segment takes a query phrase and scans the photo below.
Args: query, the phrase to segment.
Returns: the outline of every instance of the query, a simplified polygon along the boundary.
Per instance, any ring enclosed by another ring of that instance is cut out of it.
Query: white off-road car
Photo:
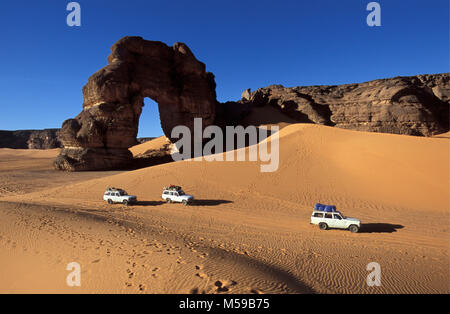
[[[103,198],[106,201],[110,204],[117,203],[121,203],[125,205],[133,204],[137,202],[137,197],[132,195],[128,195],[126,191],[122,189],[116,188],[107,188]]]
[[[194,199],[195,198],[191,195],[185,194],[180,186],[176,186],[172,185],[168,187],[164,187],[162,195],[162,199],[166,201],[167,203],[176,202],[184,204],[182,205],[187,205],[192,203]]]
[[[314,210],[311,216],[311,224],[318,225],[321,230],[326,230],[330,228],[343,229],[347,229],[356,234],[361,228],[361,223],[359,219],[351,218],[346,217],[339,212],[340,211],[330,212]]]

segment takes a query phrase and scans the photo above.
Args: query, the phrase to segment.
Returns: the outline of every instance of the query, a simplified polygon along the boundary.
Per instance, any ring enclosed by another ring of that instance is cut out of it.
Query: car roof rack
[[[111,187],[107,187],[107,189],[105,189],[109,192],[116,191],[124,191],[123,189],[119,188]]]
[[[171,185],[169,186],[164,187],[164,190],[167,190],[178,191],[182,189],[181,186]]]

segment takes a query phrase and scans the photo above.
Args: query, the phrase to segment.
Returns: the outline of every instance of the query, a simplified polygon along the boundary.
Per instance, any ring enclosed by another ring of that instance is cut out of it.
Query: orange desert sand
[[[280,130],[280,164],[277,172],[261,174],[259,162],[209,162],[185,161],[160,165],[135,171],[109,172],[64,173],[52,170],[52,162],[59,150],[41,151],[0,149],[0,292],[39,293],[55,292],[60,293],[450,293],[449,232],[449,136],[427,138],[359,132],[315,125],[291,124]],[[345,215],[361,219],[364,228],[356,235],[343,230],[322,231],[308,223],[315,202],[335,204]],[[182,185],[186,193],[193,194],[197,200],[196,205],[166,204],[161,201],[162,187],[171,184]],[[101,199],[107,186],[120,187],[137,196],[140,202],[137,206],[108,205]],[[81,287],[66,286],[67,263],[76,262],[81,265]],[[366,265],[375,261],[381,265],[381,287],[368,287]],[[132,149],[135,154],[164,143],[164,138],[158,138],[159,144],[148,142]]]

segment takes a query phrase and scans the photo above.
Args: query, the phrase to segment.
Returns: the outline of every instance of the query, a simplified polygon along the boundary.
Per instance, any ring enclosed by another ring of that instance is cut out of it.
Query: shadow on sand
[[[161,201],[136,201],[138,202],[132,205],[133,206],[157,206],[165,204],[167,202]]]
[[[193,201],[192,206],[217,206],[223,204],[229,204],[234,202],[227,200],[194,200],[194,203]]]
[[[366,224],[362,224],[359,233],[391,233],[395,232],[399,229],[403,229],[404,227],[403,225],[384,223],[370,223]]]
[[[203,247],[210,252],[210,256],[219,263],[224,263],[224,261],[228,261],[228,263],[233,265],[232,269],[249,269],[256,274],[262,283],[269,282],[275,286],[277,282],[288,287],[289,293],[302,294],[312,294],[317,292],[314,289],[303,282],[298,277],[287,270],[274,264],[253,258],[247,255],[243,255],[233,252],[226,251],[219,248]],[[249,293],[257,293],[258,289],[252,289]],[[197,293],[201,293],[201,291],[197,291]]]

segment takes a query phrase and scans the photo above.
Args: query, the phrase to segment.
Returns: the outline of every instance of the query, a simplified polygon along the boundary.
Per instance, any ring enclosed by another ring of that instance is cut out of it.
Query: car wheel
[[[171,199],[167,198],[166,201],[167,203],[171,203]]]
[[[349,228],[349,230],[353,233],[357,233],[359,231],[359,227],[355,225],[351,225]]]
[[[328,229],[328,225],[327,224],[322,222],[323,223],[319,223],[319,228],[322,230],[327,230]]]
[[[111,199],[108,199],[108,204],[112,204],[113,203]]]
[[[185,207],[186,206],[188,205],[188,202],[185,200],[183,200],[182,203]]]
[[[123,203],[126,207],[128,205],[128,201],[127,200],[123,200]]]

